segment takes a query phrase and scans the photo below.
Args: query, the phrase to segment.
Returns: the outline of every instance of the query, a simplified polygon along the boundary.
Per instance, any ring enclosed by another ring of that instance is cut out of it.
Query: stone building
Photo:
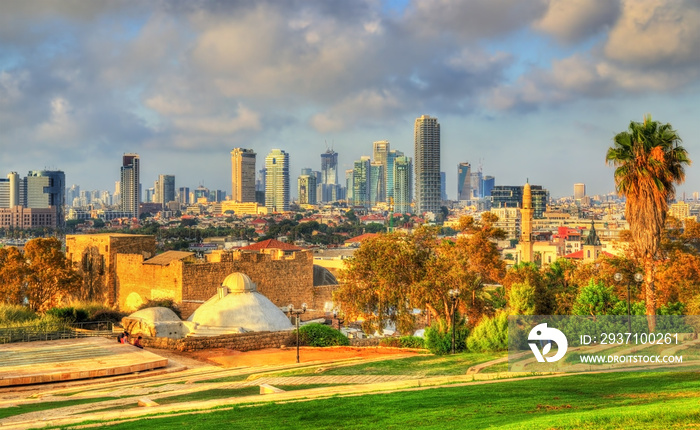
[[[104,260],[104,284],[108,293],[106,301],[120,310],[128,312],[133,311],[148,300],[170,298],[179,304],[183,318],[187,318],[202,304],[217,293],[217,289],[228,275],[235,272],[245,273],[257,286],[257,290],[277,306],[282,307],[292,304],[298,308],[306,302],[309,309],[303,319],[321,316],[332,309],[332,291],[338,285],[334,277],[324,268],[314,266],[313,255],[311,251],[270,248],[229,251],[215,251],[198,259],[193,252],[169,251],[155,256],[155,240],[154,236],[117,234],[97,234],[93,235],[70,235],[66,240],[68,257],[79,267],[87,261],[97,261],[92,266],[99,266]]]
[[[86,283],[90,283],[89,287],[93,288],[108,305],[113,306],[117,303],[118,296],[116,270],[117,254],[138,254],[147,259],[155,254],[156,245],[155,236],[108,233],[104,234],[72,235],[66,235],[66,255],[76,268],[83,273]]]

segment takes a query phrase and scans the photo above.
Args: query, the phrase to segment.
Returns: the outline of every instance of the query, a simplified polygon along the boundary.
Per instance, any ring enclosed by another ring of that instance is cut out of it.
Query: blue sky
[[[353,160],[371,153],[373,140],[389,140],[392,148],[413,155],[413,120],[424,114],[438,117],[442,130],[442,170],[447,173],[448,196],[455,198],[457,163],[467,161],[496,177],[497,185],[541,184],[555,197],[573,194],[573,183],[586,182],[589,195],[613,192],[612,170],[603,159],[614,135],[647,114],[676,127],[692,160],[699,149],[700,7],[692,0],[427,0],[421,1],[335,0],[156,2],[116,1],[10,1],[3,3],[0,27],[0,174],[48,168],[65,170],[68,184],[79,184],[83,190],[115,188],[122,152],[138,152],[142,159],[142,185],[149,187],[159,174],[176,174],[176,185],[230,190],[230,150],[235,147],[253,148],[258,153],[258,169],[269,150],[280,147],[290,153],[293,188],[301,168],[320,169],[320,155],[329,143],[339,154],[340,169],[350,168]],[[700,191],[699,167],[692,165],[679,192]]]

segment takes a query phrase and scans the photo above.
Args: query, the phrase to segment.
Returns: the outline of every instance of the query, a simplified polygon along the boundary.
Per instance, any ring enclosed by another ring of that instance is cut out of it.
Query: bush
[[[23,323],[29,321],[36,320],[39,316],[33,311],[27,307],[16,305],[0,305],[0,325],[6,325],[18,323]]]
[[[447,324],[444,319],[435,323],[425,330],[425,338],[424,342],[425,346],[432,353],[438,355],[450,354],[452,350],[452,329]],[[455,352],[461,352],[465,350],[467,337],[469,333],[468,329],[464,324],[463,320],[458,319],[455,329]]]
[[[52,316],[65,321],[77,323],[84,322],[88,320],[88,312],[83,309],[77,309],[73,307],[65,307],[61,308],[51,308],[44,313],[48,316]]]
[[[380,346],[388,347],[407,348],[416,348],[420,349],[425,348],[424,343],[424,339],[420,337],[414,336],[405,336],[401,337],[390,337],[384,338],[380,340]]]
[[[477,325],[467,339],[467,349],[471,352],[490,352],[507,350],[508,346],[508,313],[499,310],[494,317],[484,317]]]
[[[299,338],[300,344],[317,347],[336,346],[342,346],[349,345],[349,339],[339,331],[325,325],[318,323],[312,323],[301,326],[299,329]]]
[[[117,324],[121,322],[122,318],[128,315],[127,314],[115,310],[107,309],[103,309],[98,311],[91,315],[89,319],[90,322],[101,322],[105,321]]]
[[[171,309],[180,319],[182,319],[182,315],[180,310],[177,304],[173,299],[166,298],[164,299],[155,299],[149,300],[140,306],[137,310],[154,307],[163,307]]]

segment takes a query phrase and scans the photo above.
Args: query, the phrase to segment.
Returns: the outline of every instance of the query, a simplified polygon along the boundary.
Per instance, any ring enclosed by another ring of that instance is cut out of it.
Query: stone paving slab
[[[119,375],[166,367],[168,363],[168,359],[130,345],[119,344],[113,339],[95,337],[89,338],[17,343],[0,346],[0,387],[45,383]]]

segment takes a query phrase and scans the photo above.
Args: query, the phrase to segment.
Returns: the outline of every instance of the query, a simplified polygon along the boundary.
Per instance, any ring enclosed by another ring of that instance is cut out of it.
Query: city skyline
[[[466,162],[495,177],[498,185],[542,184],[556,197],[569,195],[573,183],[585,183],[589,196],[614,191],[613,170],[603,162],[614,135],[650,112],[655,120],[671,123],[682,138],[692,160],[700,151],[697,98],[700,90],[700,56],[691,48],[700,42],[700,5],[691,1],[511,1],[362,1],[330,4],[326,2],[174,3],[124,3],[38,2],[7,2],[0,21],[0,149],[7,155],[0,160],[0,175],[40,169],[66,171],[66,182],[87,189],[112,190],[120,169],[111,161],[125,153],[140,153],[142,184],[151,184],[163,173],[176,175],[178,184],[230,191],[230,160],[222,155],[237,147],[249,148],[261,155],[280,147],[291,155],[290,173],[306,167],[321,171],[317,155],[329,147],[339,153],[337,171],[345,172],[363,155],[370,155],[372,142],[388,140],[392,148],[412,155],[412,121],[423,114],[438,117],[441,125],[441,170],[447,173],[447,196],[457,199],[456,164]],[[686,183],[678,188],[689,196],[700,188],[700,166],[689,166]]]

